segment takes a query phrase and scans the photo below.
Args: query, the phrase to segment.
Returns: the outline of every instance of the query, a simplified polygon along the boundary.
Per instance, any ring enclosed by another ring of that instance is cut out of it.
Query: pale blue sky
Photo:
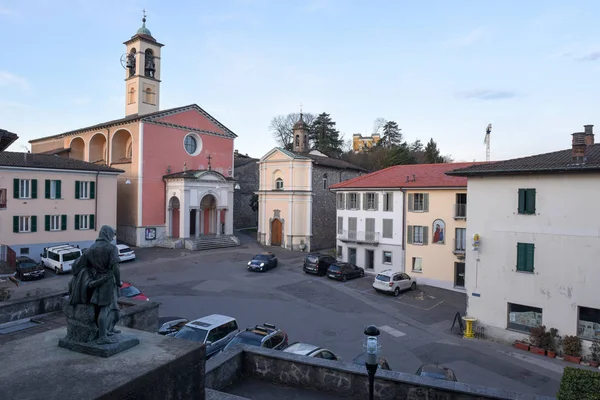
[[[158,41],[165,44],[162,55],[161,109],[197,103],[238,135],[235,148],[258,158],[275,145],[268,128],[272,116],[297,111],[301,102],[306,112],[329,112],[347,139],[354,133],[369,133],[376,117],[397,121],[407,140],[435,138],[444,154],[451,154],[456,161],[485,160],[484,134],[487,123],[493,123],[491,159],[503,159],[570,147],[570,133],[583,129],[583,124],[600,124],[598,96],[600,67],[600,1],[485,1],[447,0],[433,1],[277,0],[167,1],[145,0],[0,0],[0,127],[19,134],[22,139],[10,149],[19,152],[27,140],[124,117],[124,73],[119,60],[124,51],[123,43],[141,26],[141,11],[145,6],[148,16],[147,26]]]

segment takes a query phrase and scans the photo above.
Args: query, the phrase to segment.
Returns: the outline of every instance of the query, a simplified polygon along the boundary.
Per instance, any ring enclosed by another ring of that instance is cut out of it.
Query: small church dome
[[[146,26],[145,23],[146,23],[146,19],[145,14],[142,20],[143,23],[141,27],[137,30],[136,35],[143,35],[153,39],[152,35],[150,31]]]
[[[303,115],[301,112],[299,120],[294,124],[293,128],[294,130],[299,129],[308,129],[308,125],[306,123],[303,119]]]

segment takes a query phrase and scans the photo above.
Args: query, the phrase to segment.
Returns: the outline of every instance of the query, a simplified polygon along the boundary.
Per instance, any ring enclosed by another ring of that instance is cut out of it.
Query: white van
[[[41,262],[44,267],[52,269],[56,274],[71,271],[73,262],[82,255],[82,251],[77,247],[66,244],[62,245],[49,247],[44,248],[44,252],[41,255]]]

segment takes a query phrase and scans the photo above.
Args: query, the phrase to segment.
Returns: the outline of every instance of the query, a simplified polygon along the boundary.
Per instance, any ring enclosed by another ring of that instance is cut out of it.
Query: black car
[[[310,254],[305,257],[303,265],[303,272],[308,273],[316,274],[320,276],[325,275],[330,265],[337,262],[335,258],[329,255],[316,253],[314,254]]]
[[[162,335],[168,336],[172,336],[176,333],[190,321],[186,318],[173,316],[174,317],[159,317],[158,324],[158,333]]]
[[[365,353],[360,353],[362,354],[357,355],[352,361],[353,364],[364,366],[366,361]],[[386,359],[382,357],[380,357],[378,361],[379,367],[380,369],[385,370],[391,370],[391,369]]]
[[[28,257],[24,256],[16,257],[16,277],[22,281],[27,280],[44,278],[45,274],[45,270],[43,266],[32,259]]]
[[[444,367],[432,364],[425,364],[420,367],[416,373],[416,375],[438,379],[450,381],[458,381],[454,373],[451,369]]]
[[[225,351],[235,344],[245,344],[268,348],[276,350],[281,350],[288,346],[288,336],[286,332],[271,324],[266,323],[262,325],[257,325],[238,333],[223,349]]]
[[[327,274],[328,278],[333,279],[340,280],[344,282],[348,279],[356,278],[364,276],[364,269],[353,264],[348,263],[344,262],[336,262],[328,267]]]
[[[276,268],[278,263],[277,258],[273,253],[267,252],[269,253],[263,253],[255,255],[252,259],[247,265],[247,270],[252,271],[258,271],[263,272],[269,269]]]

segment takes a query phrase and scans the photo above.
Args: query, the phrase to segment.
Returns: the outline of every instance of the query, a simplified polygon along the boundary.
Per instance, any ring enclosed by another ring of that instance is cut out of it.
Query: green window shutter
[[[13,216],[13,231],[14,233],[18,233],[19,231],[19,217],[17,216]]]
[[[525,244],[523,243],[517,243],[517,265],[516,267],[517,271],[523,271],[525,267],[525,261],[526,263],[525,256]]]
[[[61,230],[63,231],[67,230],[67,215],[61,215]]]
[[[427,245],[428,243],[429,227],[427,226],[423,226],[423,245]]]
[[[61,180],[56,180],[56,197],[57,199],[61,199],[62,198],[61,187]]]
[[[374,196],[374,210],[377,211],[378,211],[378,204],[379,202],[378,193],[375,193]]]
[[[414,237],[413,230],[413,226],[409,226],[411,225],[407,226],[407,235],[406,240],[407,244],[412,244],[413,242],[413,235]]]
[[[37,197],[37,179],[32,179],[31,182],[31,197],[32,199],[36,199]]]
[[[367,210],[368,206],[367,208],[367,193],[363,193],[362,197],[363,199],[363,210]]]
[[[526,193],[525,189],[519,189],[518,192],[518,213],[520,214],[524,214],[525,212],[525,201]]]
[[[80,181],[75,181],[75,199],[80,199]]]
[[[408,194],[408,211],[414,211],[414,194]]]
[[[45,182],[45,197],[46,199],[50,199],[51,191],[51,180],[46,179]]]
[[[31,216],[31,232],[37,232],[37,216]]]
[[[342,210],[345,209],[346,199],[346,195],[343,193],[340,194],[341,198],[341,208]]]
[[[95,191],[96,187],[95,182],[90,182],[89,185],[90,189],[90,193],[89,198],[91,199],[95,199],[96,189]]]
[[[356,209],[359,210],[361,209],[360,203],[361,203],[360,199],[361,201],[361,197],[357,192],[356,199],[357,202]]]
[[[95,229],[95,216],[96,215],[92,214],[90,215],[89,216],[89,228],[91,229]]]
[[[528,189],[527,188],[525,197],[526,199],[525,208],[526,206],[526,213],[531,214],[535,214],[536,206],[536,189]]]
[[[13,181],[14,186],[13,189],[13,197],[16,199],[20,198],[20,181],[18,178],[14,178]]]
[[[429,195],[430,194],[426,193],[423,195],[424,199],[424,207],[423,211],[426,212],[430,211],[429,210]]]
[[[345,197],[345,203],[346,207],[345,208],[349,210],[350,208],[350,201],[351,195],[349,192]]]
[[[50,215],[45,215],[45,231],[50,231]]]
[[[79,230],[79,215],[75,215],[74,218],[74,226],[75,230]]]
[[[524,269],[528,272],[534,272],[534,253],[535,245],[533,244],[526,244],[525,258],[526,264],[526,269]]]

